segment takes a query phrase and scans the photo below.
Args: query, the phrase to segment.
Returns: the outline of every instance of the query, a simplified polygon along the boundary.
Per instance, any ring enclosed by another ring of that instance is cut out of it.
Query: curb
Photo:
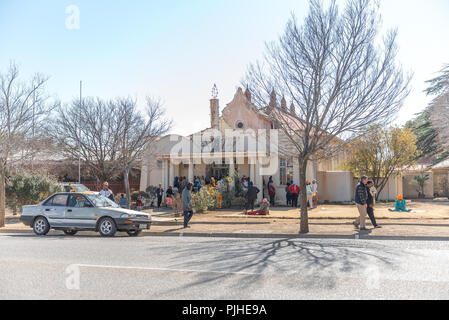
[[[349,235],[321,234],[257,234],[245,233],[246,234],[233,233],[171,233],[144,231],[141,237],[170,237],[185,238],[183,237],[192,238],[198,237],[207,238],[224,238],[247,239],[284,239],[288,240],[299,239],[324,239],[347,240],[372,240],[395,241],[442,241],[446,242],[449,241],[449,237],[433,236],[372,236],[368,234],[356,233]],[[17,229],[1,230],[0,228],[0,234],[12,234],[16,233],[23,234],[33,234],[32,230]]]

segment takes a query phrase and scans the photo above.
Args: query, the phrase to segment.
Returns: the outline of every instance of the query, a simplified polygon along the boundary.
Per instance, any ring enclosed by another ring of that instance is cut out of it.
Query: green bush
[[[6,204],[15,214],[25,205],[33,205],[45,199],[54,193],[62,191],[62,187],[59,184],[56,179],[47,175],[38,173],[19,173],[9,179],[5,192],[6,192]]]
[[[211,210],[216,209],[217,204],[216,201],[216,197],[218,193],[218,191],[214,188],[207,188],[205,187],[200,190],[200,192],[194,193],[192,191],[192,203],[194,211],[198,213],[202,213],[208,210]]]

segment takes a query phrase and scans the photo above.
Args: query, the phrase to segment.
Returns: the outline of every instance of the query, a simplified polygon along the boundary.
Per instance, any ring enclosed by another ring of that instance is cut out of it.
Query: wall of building
[[[348,202],[353,199],[354,189],[353,176],[351,172],[326,172],[320,171],[317,173],[318,189],[318,196],[320,202],[328,201],[333,202]]]
[[[395,200],[398,195],[402,195],[403,190],[402,181],[402,177],[400,176],[394,176],[389,179],[389,180],[379,195],[379,200],[390,201],[391,201]]]
[[[409,199],[418,199],[418,191],[419,187],[417,183],[413,178],[421,173],[418,172],[407,172],[403,174],[402,182],[403,188],[403,194],[404,198]],[[433,198],[434,192],[434,181],[433,172],[429,171],[430,172],[426,172],[429,176],[430,179],[426,182],[424,190],[425,196],[429,199]]]

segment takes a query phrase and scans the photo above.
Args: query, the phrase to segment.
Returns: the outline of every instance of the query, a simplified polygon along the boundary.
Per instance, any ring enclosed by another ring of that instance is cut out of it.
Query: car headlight
[[[129,214],[125,213],[124,213],[119,217],[124,218],[129,218]]]

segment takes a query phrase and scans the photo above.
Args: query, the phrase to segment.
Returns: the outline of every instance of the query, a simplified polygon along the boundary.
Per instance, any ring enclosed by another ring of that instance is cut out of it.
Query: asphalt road
[[[28,234],[0,234],[0,299],[249,299],[449,299],[449,243],[445,242],[312,239],[245,239],[178,237],[120,237],[105,239],[92,234],[67,237],[57,233],[44,237],[38,237]]]

